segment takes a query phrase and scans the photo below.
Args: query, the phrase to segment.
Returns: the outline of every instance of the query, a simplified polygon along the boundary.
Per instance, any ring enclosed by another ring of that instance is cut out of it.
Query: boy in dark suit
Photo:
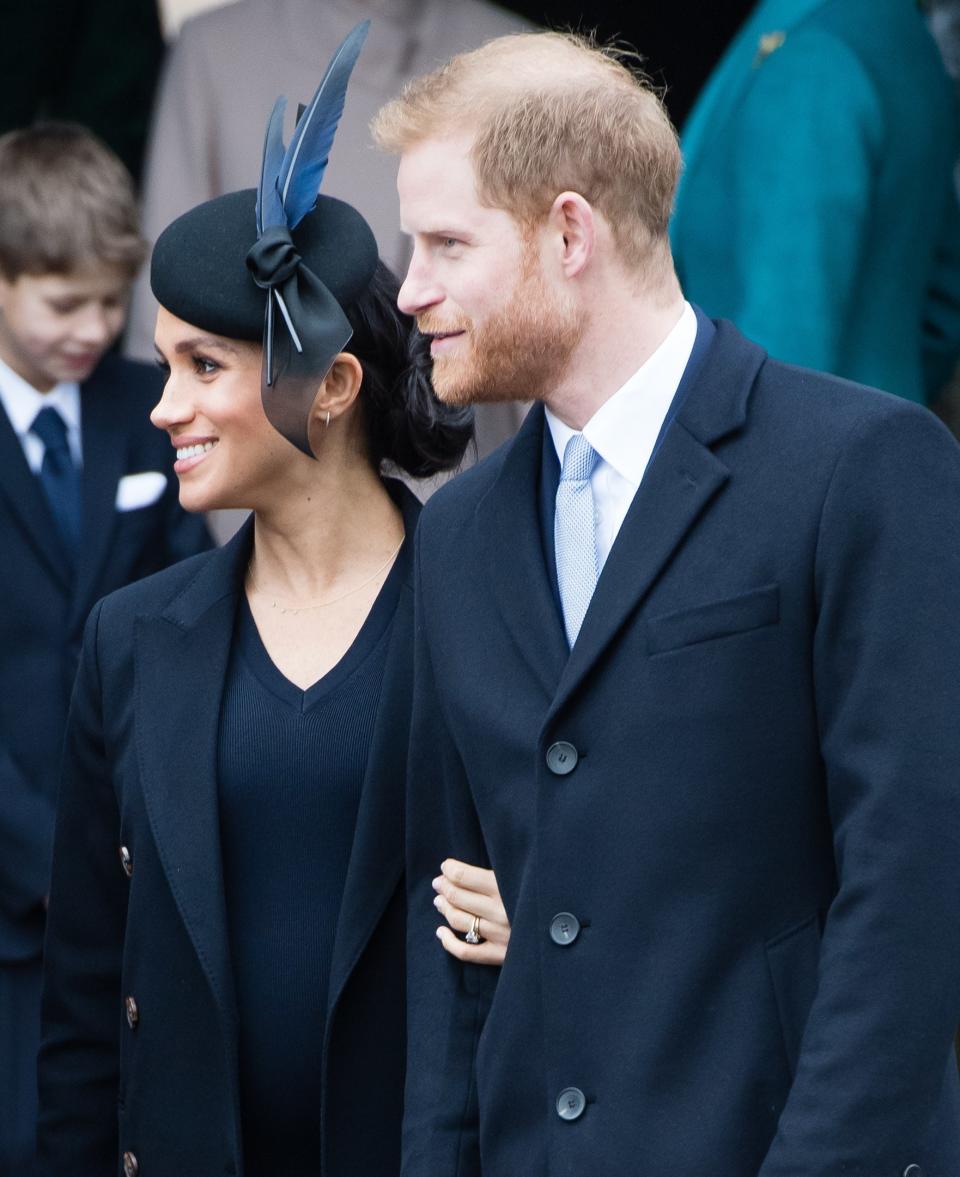
[[[47,124],[0,137],[0,493],[0,545],[5,563],[0,585],[0,1175],[29,1173],[33,1148],[41,953],[53,817],[62,735],[84,620],[94,601],[111,590],[210,546],[206,527],[179,508],[169,443],[148,421],[161,390],[160,372],[106,353],[123,326],[128,289],[144,257],[132,185],[122,165],[98,140],[78,126]]]

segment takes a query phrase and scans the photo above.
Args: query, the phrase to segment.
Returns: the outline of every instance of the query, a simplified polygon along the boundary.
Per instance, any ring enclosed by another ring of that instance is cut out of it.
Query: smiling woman
[[[430,387],[428,346],[396,304],[397,286],[359,212],[316,193],[316,168],[309,201],[296,213],[296,172],[286,202],[269,207],[278,178],[194,208],[165,230],[154,251],[151,280],[161,306],[154,337],[166,387],[151,417],[176,449],[181,503],[193,511],[246,506],[253,517],[226,547],[105,599],[91,618],[70,722],[57,833],[47,945],[39,1143],[42,1173],[97,1177],[110,1171],[202,1177],[225,1171],[253,1177],[398,1173],[404,1058],[404,953],[403,808],[412,679],[412,537],[420,505],[388,468],[423,475],[456,466],[472,436],[470,410],[441,405]],[[510,930],[491,871],[447,864],[457,890],[438,884],[440,910],[452,927],[474,934],[455,951],[479,963],[500,963]],[[284,161],[313,167],[307,132],[323,103],[314,100]]]

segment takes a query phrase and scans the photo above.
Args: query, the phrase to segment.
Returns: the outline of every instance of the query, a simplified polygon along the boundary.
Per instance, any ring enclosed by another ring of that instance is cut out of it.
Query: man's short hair
[[[422,141],[473,130],[475,137],[471,153],[479,200],[488,206],[502,208],[529,226],[547,214],[557,194],[570,189],[583,195],[608,220],[624,263],[632,269],[648,269],[657,258],[669,260],[667,231],[681,165],[678,138],[658,94],[640,73],[626,64],[631,56],[574,34],[549,32],[502,37],[454,58],[440,68],[407,84],[400,96],[382,108],[373,122],[374,138],[383,149],[401,154]]]
[[[49,122],[0,135],[0,274],[10,282],[23,274],[65,274],[95,264],[108,264],[127,271],[132,281],[148,250],[140,231],[136,198],[131,178],[120,160],[88,130],[76,124]]]

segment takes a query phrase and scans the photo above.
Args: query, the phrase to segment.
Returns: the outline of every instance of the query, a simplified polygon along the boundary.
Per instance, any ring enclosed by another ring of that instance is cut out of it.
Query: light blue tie
[[[573,647],[594,591],[599,574],[594,513],[594,500],[590,477],[600,457],[581,433],[576,433],[568,441],[565,448],[556,500],[554,535],[558,582],[568,644]]]

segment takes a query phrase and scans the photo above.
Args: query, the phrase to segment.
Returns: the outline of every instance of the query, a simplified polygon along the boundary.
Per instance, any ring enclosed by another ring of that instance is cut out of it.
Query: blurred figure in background
[[[367,128],[374,113],[410,79],[446,58],[501,34],[528,29],[525,21],[484,0],[243,0],[203,13],[186,22],[170,52],[159,89],[144,176],[144,230],[151,242],[172,219],[204,200],[244,186],[259,167],[262,148],[262,111],[269,109],[278,91],[292,95],[286,130],[292,127],[298,93],[304,100],[313,91],[317,62],[328,59],[347,33],[360,19],[373,18],[365,53],[356,68],[329,170],[329,193],[356,205],[373,228],[383,259],[399,273],[408,262],[408,247],[400,230],[392,161],[373,150]],[[156,305],[144,275],[135,287],[126,347],[131,356],[152,358]],[[523,414],[519,405],[486,406],[477,416],[477,448],[482,455],[513,434]]]
[[[186,515],[179,507],[170,442],[149,423],[149,412],[161,394],[159,371],[107,353],[123,324],[129,286],[146,252],[137,221],[132,183],[117,157],[83,128],[61,124],[40,125],[0,137],[0,545],[5,566],[0,588],[0,1176],[27,1177],[33,1156],[41,964],[55,801],[66,716],[86,614],[103,594],[210,546],[202,521]]]
[[[951,178],[957,147],[956,103],[952,86],[915,0],[761,0],[711,77],[683,130],[684,172],[671,231],[679,278],[688,294],[711,315],[729,318],[778,359],[826,371],[924,403],[933,399],[948,378],[960,349],[960,217]]]
[[[0,40],[0,132],[25,126],[37,119],[63,119],[85,124],[118,154],[135,179],[139,177],[154,92],[164,52],[156,0],[32,0],[28,3],[6,4],[3,11],[3,36]]]

